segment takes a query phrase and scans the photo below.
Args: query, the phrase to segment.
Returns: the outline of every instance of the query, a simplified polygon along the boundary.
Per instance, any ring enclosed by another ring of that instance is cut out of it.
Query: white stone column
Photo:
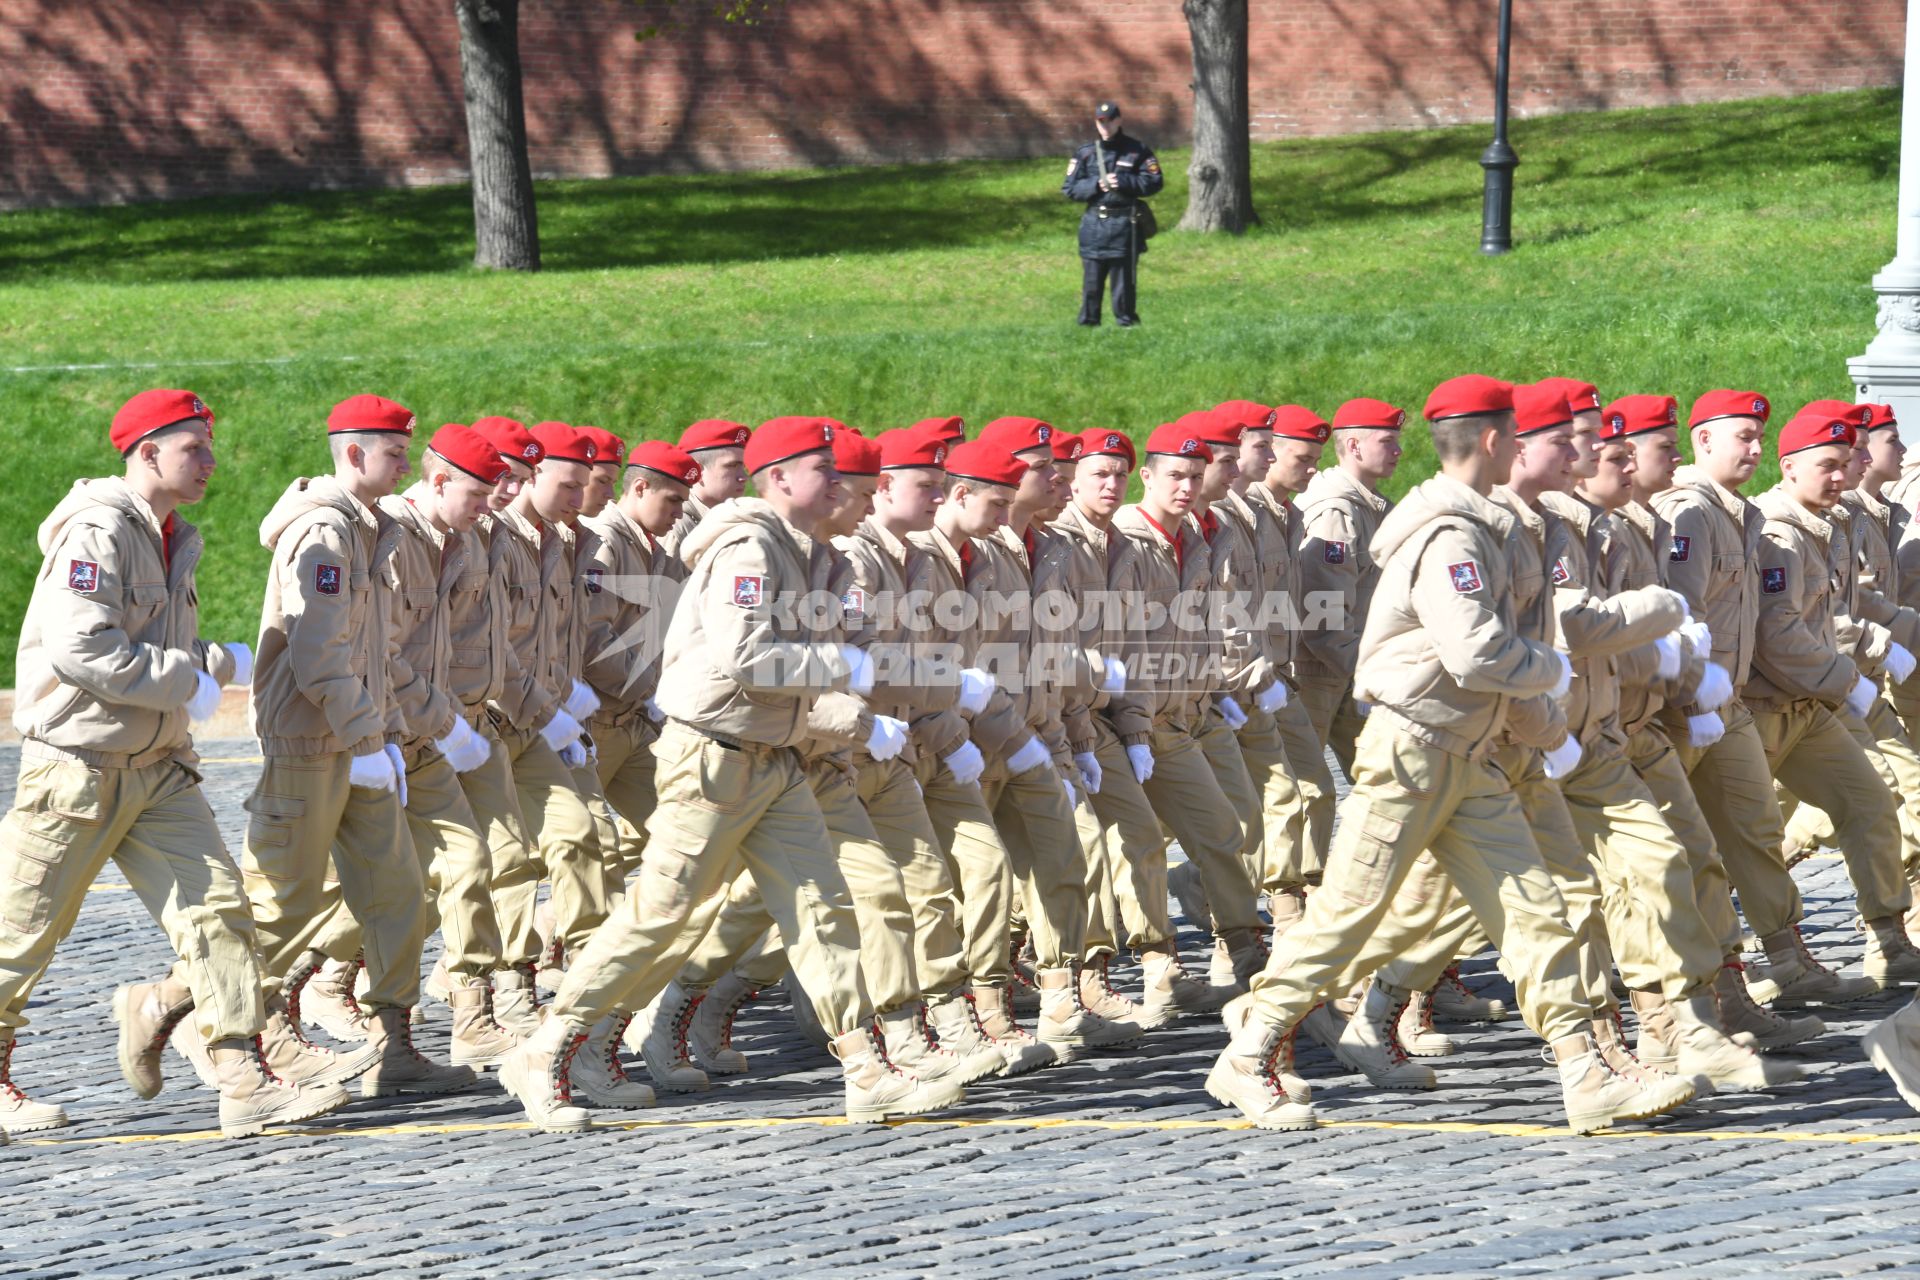
[[[1911,446],[1920,442],[1920,0],[1909,0],[1907,8],[1895,257],[1871,282],[1879,297],[1878,334],[1864,354],[1847,362],[1861,402],[1890,403],[1895,409],[1903,438]]]

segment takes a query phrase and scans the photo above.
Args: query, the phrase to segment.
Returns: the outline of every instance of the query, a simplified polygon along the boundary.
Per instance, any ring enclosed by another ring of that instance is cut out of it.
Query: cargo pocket
[[[1370,808],[1361,823],[1352,847],[1349,872],[1341,888],[1344,897],[1355,906],[1370,906],[1380,901],[1388,879],[1404,825],[1403,817],[1377,808]]]
[[[20,826],[10,819],[0,826],[0,842],[4,842],[8,873],[0,885],[0,924],[7,933],[17,936],[32,936],[44,930],[51,919],[52,889],[56,867],[65,851],[65,845],[41,832]]]
[[[283,849],[292,844],[294,828],[304,815],[306,802],[303,798],[268,795],[250,796],[243,806],[250,816],[247,827],[246,845],[249,852]]]

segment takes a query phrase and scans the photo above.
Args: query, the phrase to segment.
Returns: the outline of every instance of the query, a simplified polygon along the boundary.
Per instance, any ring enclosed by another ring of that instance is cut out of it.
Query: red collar
[[[171,512],[165,519],[161,526],[161,533],[163,560],[163,567],[170,572],[171,552],[171,545],[175,532],[175,516]]]
[[[1200,527],[1207,542],[1211,545],[1216,537],[1220,524],[1218,516],[1211,508],[1199,515]]]
[[[1033,528],[1030,524],[1022,536],[1028,555],[1030,566],[1037,561],[1036,541]]]

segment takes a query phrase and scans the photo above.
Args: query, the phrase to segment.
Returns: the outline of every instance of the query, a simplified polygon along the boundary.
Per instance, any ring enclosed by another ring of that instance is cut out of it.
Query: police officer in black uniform
[[[1146,246],[1139,220],[1151,216],[1143,201],[1161,190],[1165,178],[1151,148],[1122,131],[1119,108],[1112,102],[1101,102],[1094,113],[1100,140],[1083,145],[1075,153],[1062,186],[1064,197],[1087,205],[1079,226],[1079,250],[1083,263],[1083,296],[1078,323],[1097,327],[1101,318],[1101,294],[1110,275],[1115,321],[1124,328],[1139,323],[1135,308],[1137,263]]]

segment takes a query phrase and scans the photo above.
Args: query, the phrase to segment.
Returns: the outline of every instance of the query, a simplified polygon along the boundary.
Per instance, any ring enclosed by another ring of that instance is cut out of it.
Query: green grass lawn
[[[1253,153],[1260,228],[1242,239],[1163,233],[1143,262],[1142,329],[1077,329],[1076,211],[1056,194],[1066,158],[740,176],[540,183],[545,273],[528,277],[474,272],[466,188],[233,199],[0,215],[0,386],[15,498],[0,511],[0,685],[11,684],[14,641],[34,572],[36,524],[74,478],[119,470],[104,436],[113,408],[144,386],[190,386],[216,410],[221,470],[196,513],[210,544],[200,579],[209,636],[253,640],[265,563],[257,522],[289,479],[325,467],[324,414],[344,395],[374,390],[410,405],[427,426],[491,413],[598,423],[632,438],[673,436],[691,419],[821,412],[873,429],[949,411],[979,423],[1002,413],[1032,413],[1073,429],[1116,425],[1134,432],[1227,397],[1302,402],[1325,414],[1350,395],[1377,395],[1417,410],[1435,380],[1470,370],[1523,380],[1564,372],[1597,381],[1606,395],[1753,386],[1788,410],[1819,395],[1851,398],[1844,362],[1873,335],[1874,299],[1864,284],[1893,252],[1898,94],[1881,91],[1534,120],[1517,124],[1516,253],[1486,260],[1477,251],[1482,127],[1266,144]],[[1171,229],[1185,205],[1185,154],[1168,151],[1160,221]],[[1411,431],[1401,488],[1431,470],[1422,432]]]

